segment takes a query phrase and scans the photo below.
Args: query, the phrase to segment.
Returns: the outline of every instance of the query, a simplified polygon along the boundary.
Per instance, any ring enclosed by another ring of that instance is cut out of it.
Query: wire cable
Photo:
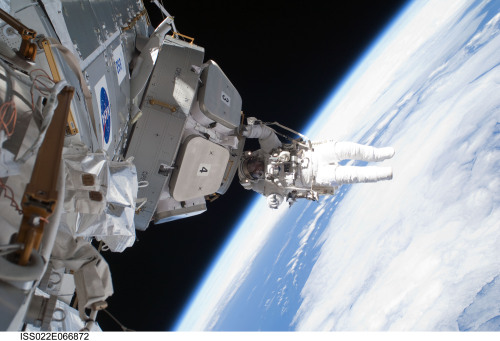
[[[111,317],[114,322],[118,324],[123,331],[135,331],[135,330],[128,328],[121,323],[120,322],[117,318],[112,315],[107,309],[103,309],[102,311],[103,311]]]

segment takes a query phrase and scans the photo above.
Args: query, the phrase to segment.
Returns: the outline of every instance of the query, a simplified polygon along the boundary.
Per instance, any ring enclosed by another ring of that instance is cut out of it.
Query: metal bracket
[[[22,40],[19,50],[19,53],[26,59],[31,62],[35,61],[37,50],[37,45],[33,41],[37,33],[33,30],[25,26],[20,22],[8,13],[0,9],[0,18],[13,28],[16,29],[21,36]]]

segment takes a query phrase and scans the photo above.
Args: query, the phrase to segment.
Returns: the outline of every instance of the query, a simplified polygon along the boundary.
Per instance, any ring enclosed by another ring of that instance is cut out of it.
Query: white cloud
[[[338,207],[329,226],[323,234],[320,255],[302,292],[303,302],[293,321],[299,330],[454,330],[458,328],[457,319],[484,285],[498,276],[500,265],[500,180],[497,173],[500,168],[500,123],[500,73],[498,69],[500,44],[498,20],[494,18],[466,47],[462,47],[475,33],[475,28],[483,18],[477,16],[479,8],[464,15],[464,3],[455,2],[445,12],[436,11],[441,17],[437,22],[423,23],[425,16],[416,16],[420,27],[435,28],[423,40],[421,30],[415,38],[419,45],[392,74],[402,78],[391,77],[377,78],[379,74],[367,71],[366,75],[374,78],[364,79],[364,94],[356,86],[333,113],[332,125],[349,120],[352,112],[361,112],[348,127],[346,134],[352,138],[373,139],[387,125],[387,130],[376,143],[383,145],[394,145],[397,155],[385,163],[393,166],[395,175],[391,182],[354,185]],[[426,14],[433,15],[432,7],[425,7]],[[358,103],[360,97],[366,98],[366,102]],[[478,48],[469,55],[472,45]],[[405,36],[411,42],[412,36]]]

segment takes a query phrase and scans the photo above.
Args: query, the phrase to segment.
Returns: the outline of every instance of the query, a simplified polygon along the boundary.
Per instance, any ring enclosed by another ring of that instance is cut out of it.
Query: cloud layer
[[[457,330],[465,326],[464,310],[479,299],[475,297],[500,275],[500,179],[497,174],[500,167],[500,54],[500,15],[489,14],[487,1],[469,9],[465,3],[452,1],[446,11],[447,18],[435,6],[444,2],[430,3],[422,9],[370,67],[337,107],[331,111],[329,131],[350,121],[351,131],[338,131],[339,135],[382,146],[391,145],[396,148],[396,156],[383,164],[393,165],[395,176],[391,182],[354,185],[337,209],[328,228],[323,234],[320,255],[301,294],[303,302],[292,323],[300,330]],[[475,318],[485,322],[500,315],[498,311],[475,307]],[[500,296],[490,289],[489,302],[500,305]],[[397,64],[387,64],[385,56],[400,56]],[[406,49],[405,42],[415,42],[416,48]],[[427,28],[426,32],[413,29],[414,25]],[[357,100],[360,96],[366,99],[361,104]]]

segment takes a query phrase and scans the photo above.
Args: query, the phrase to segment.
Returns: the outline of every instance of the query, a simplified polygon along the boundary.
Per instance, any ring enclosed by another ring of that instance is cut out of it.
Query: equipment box
[[[201,197],[214,193],[220,188],[229,159],[229,151],[223,147],[203,138],[199,136],[192,136],[187,139],[182,146],[179,151],[176,164],[176,168],[172,174],[170,185],[170,191],[173,198],[179,202]]]

